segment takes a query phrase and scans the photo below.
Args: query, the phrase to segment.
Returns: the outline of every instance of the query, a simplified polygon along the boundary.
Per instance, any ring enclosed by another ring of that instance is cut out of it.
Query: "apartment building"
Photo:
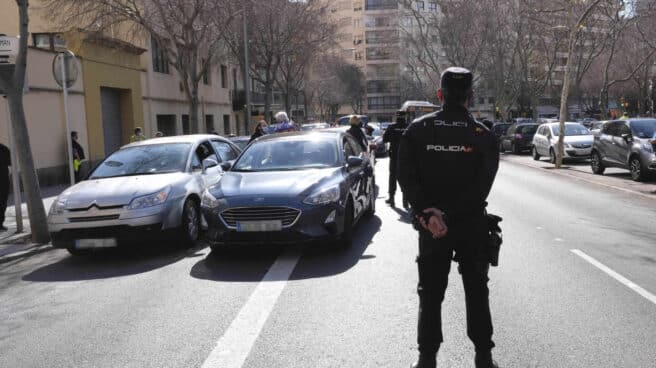
[[[190,126],[188,103],[176,71],[164,59],[161,49],[148,36],[127,42],[106,33],[86,32],[76,29],[61,29],[47,19],[39,1],[31,1],[30,6],[29,40],[27,77],[29,90],[24,99],[27,122],[36,166],[41,186],[67,182],[67,145],[62,90],[53,80],[51,62],[59,51],[69,49],[76,54],[80,72],[78,80],[70,91],[69,105],[71,129],[78,132],[80,142],[87,154],[86,166],[90,166],[129,141],[135,127],[142,127],[147,137],[153,137],[158,130],[168,135],[217,132],[223,135],[249,133],[240,105],[233,104],[233,91],[240,88],[241,75],[238,67],[221,60],[206,74],[200,89],[200,121],[197,127]],[[18,11],[14,0],[0,0],[0,32],[11,36],[18,34]],[[0,103],[0,141],[8,143],[8,115],[5,103]]]

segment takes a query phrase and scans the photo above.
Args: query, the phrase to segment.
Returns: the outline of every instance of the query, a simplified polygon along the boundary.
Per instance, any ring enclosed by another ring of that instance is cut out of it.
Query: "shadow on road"
[[[174,263],[185,258],[197,256],[198,251],[206,247],[206,244],[201,244],[196,247],[186,250],[181,249],[177,244],[164,244],[156,246],[142,246],[131,248],[121,248],[94,252],[86,256],[68,256],[55,263],[42,267],[22,277],[23,281],[41,282],[59,282],[89,280],[118,277],[143,273],[157,269]]]
[[[297,280],[326,277],[340,274],[349,270],[362,260],[376,258],[371,254],[364,254],[382,223],[378,216],[369,219],[365,219],[358,224],[351,247],[347,249],[341,249],[334,243],[298,245],[303,255],[289,279]],[[191,270],[190,275],[199,279],[229,282],[260,282],[272,264],[284,249],[284,247],[245,246],[238,249],[234,248],[212,252],[205,258],[194,265]]]

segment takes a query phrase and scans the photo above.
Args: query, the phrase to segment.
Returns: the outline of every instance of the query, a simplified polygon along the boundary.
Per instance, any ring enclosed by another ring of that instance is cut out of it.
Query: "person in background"
[[[395,196],[397,187],[398,175],[398,153],[400,141],[408,126],[406,116],[406,112],[399,110],[396,116],[396,123],[389,126],[383,136],[383,143],[390,143],[389,154],[389,178],[388,191],[389,195],[386,201],[391,207],[395,207]],[[409,203],[403,194],[403,207],[407,210],[409,207]]]
[[[156,138],[164,137],[164,136],[163,132],[159,131],[157,131],[155,135]]]
[[[275,131],[277,133],[292,132],[296,130],[295,125],[291,122],[290,122],[289,118],[286,112],[282,111],[280,111],[275,115],[275,119],[278,124]]]
[[[628,112],[624,112],[620,119],[623,120],[628,120],[630,118],[628,114]]]
[[[362,126],[361,119],[356,115],[351,116],[349,122],[351,127],[347,131],[362,147],[363,151],[368,152],[368,142],[366,136],[362,130]]]
[[[4,232],[8,230],[4,225],[5,215],[9,191],[9,171],[8,167],[11,165],[10,152],[7,146],[0,143],[0,232]]]
[[[81,162],[85,160],[85,155],[84,150],[78,141],[78,131],[71,131],[72,152],[73,156],[73,163],[75,183],[78,183],[82,177],[80,167],[81,169]]]
[[[249,143],[258,138],[266,134],[265,130],[267,126],[267,124],[265,120],[260,120],[256,126],[254,132],[249,141]]]
[[[134,135],[132,135],[130,139],[130,143],[141,141],[145,140],[146,138],[143,133],[143,131],[141,127],[136,127],[134,130]]]

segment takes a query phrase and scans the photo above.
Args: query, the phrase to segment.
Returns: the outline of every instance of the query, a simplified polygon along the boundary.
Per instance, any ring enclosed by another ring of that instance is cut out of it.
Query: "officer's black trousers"
[[[429,234],[421,232],[419,243],[419,255],[417,259],[419,274],[418,294],[419,298],[418,344],[420,352],[429,354],[436,353],[443,339],[442,331],[441,308],[448,282],[448,277],[454,253],[454,247],[447,241],[433,239]],[[478,350],[485,351],[493,348],[494,344],[492,340],[493,329],[489,305],[488,274],[488,264],[483,262],[477,262],[473,256],[467,256],[459,261],[460,265],[459,269],[463,280],[466,300],[467,334]]]
[[[388,190],[389,196],[392,200],[393,199],[397,189],[397,167],[398,161],[390,152],[389,177],[389,181]]]
[[[0,167],[0,226],[4,225],[6,206],[7,208],[7,203],[9,188],[8,170],[7,167]]]

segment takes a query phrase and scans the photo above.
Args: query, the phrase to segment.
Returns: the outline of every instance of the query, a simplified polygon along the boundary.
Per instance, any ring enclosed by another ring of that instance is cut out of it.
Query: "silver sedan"
[[[201,195],[205,189],[219,181],[223,174],[222,165],[234,161],[240,152],[238,147],[226,139],[215,135],[191,135],[153,139],[127,145],[115,152],[98,165],[87,179],[67,189],[54,201],[47,218],[54,248],[66,248],[73,254],[80,254],[94,248],[114,247],[124,243],[131,243],[140,239],[149,239],[164,232],[173,232],[183,245],[191,245],[198,240],[201,221],[199,208]]]

